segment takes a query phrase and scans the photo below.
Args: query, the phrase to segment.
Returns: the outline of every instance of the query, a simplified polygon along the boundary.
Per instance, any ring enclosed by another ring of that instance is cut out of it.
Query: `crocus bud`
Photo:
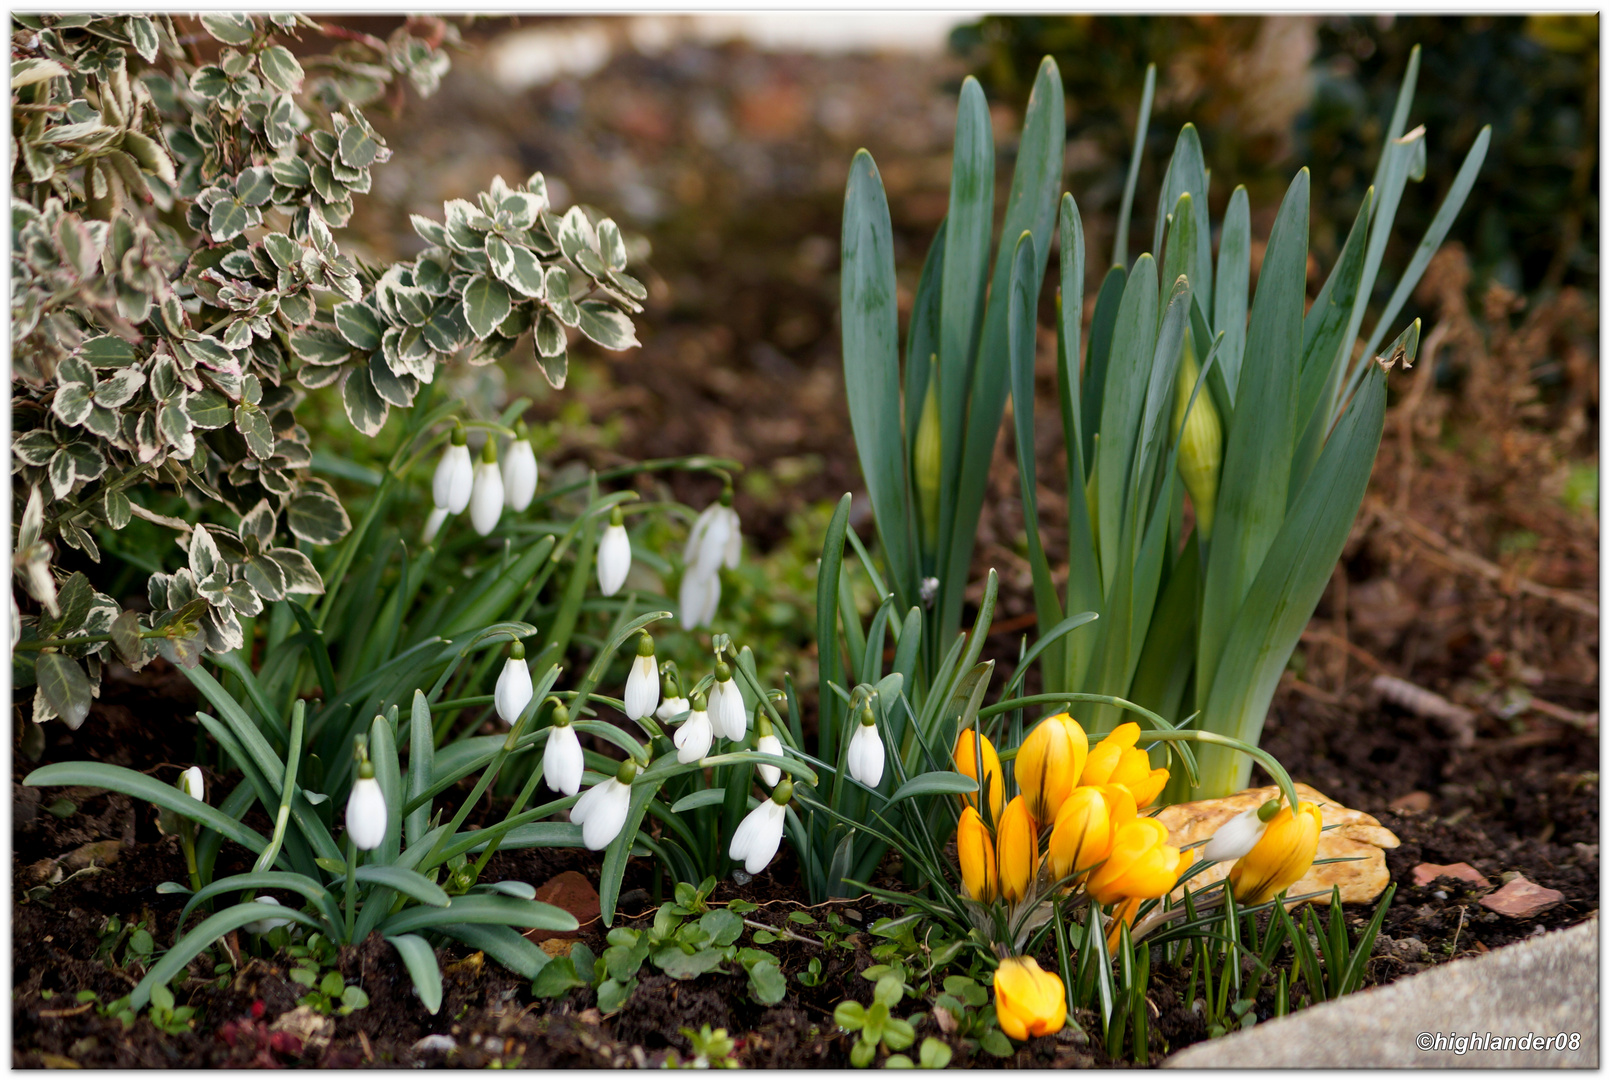
[[[642,632],[639,636],[636,656],[633,661],[626,683],[624,693],[625,713],[630,720],[637,721],[653,713],[659,702],[660,686],[655,656],[653,640],[647,632]]]
[[[1088,752],[1088,740],[1083,728],[1065,712],[1042,720],[1021,743],[1014,768],[1018,786],[1035,821],[1045,826],[1055,820],[1057,811],[1079,780],[1081,772],[1085,769]]]
[[[532,501],[538,480],[538,466],[534,450],[527,436],[526,426],[523,420],[516,424],[516,439],[509,445],[502,464],[502,473],[506,506],[516,512],[523,512]]]
[[[1264,903],[1283,892],[1303,877],[1313,864],[1322,827],[1322,816],[1318,807],[1311,803],[1300,803],[1295,816],[1285,810],[1276,813],[1253,848],[1231,867],[1229,881],[1237,902],[1249,905]]]
[[[471,517],[472,526],[479,535],[488,535],[497,524],[504,506],[504,490],[501,472],[498,466],[495,440],[489,437],[484,445],[480,462],[474,469],[472,482]]]
[[[852,778],[870,787],[875,787],[881,782],[885,761],[885,748],[877,728],[874,714],[870,706],[864,706],[861,712],[859,725],[851,738],[846,757],[847,770]]]
[[[783,746],[774,732],[769,718],[763,713],[764,705],[758,705],[755,716],[757,735],[756,752],[780,757],[784,756]],[[777,766],[765,764],[757,764],[756,769],[764,783],[769,787],[776,787],[781,777],[781,769]]]
[[[598,583],[602,594],[607,597],[612,596],[621,588],[631,567],[632,558],[630,540],[624,527],[622,510],[618,506],[613,509],[610,523],[605,530],[598,547],[596,562]]]
[[[1223,434],[1221,421],[1211,395],[1205,386],[1192,404],[1190,399],[1199,375],[1191,333],[1184,334],[1183,353],[1178,371],[1171,433],[1180,432],[1178,471],[1192,500],[1197,524],[1204,540],[1211,538],[1223,455]]]
[[[714,738],[712,721],[707,709],[707,700],[703,694],[695,694],[690,703],[691,712],[673,736],[673,742],[678,751],[677,758],[680,763],[687,764],[700,760],[708,754]]]
[[[980,792],[962,796],[963,800],[976,807],[986,791],[990,821],[998,821],[1005,801],[1004,773],[997,752],[988,738],[973,727],[960,732],[953,754],[953,766],[958,773],[973,778],[980,786]],[[982,776],[978,770],[975,757],[981,747],[984,765]]]
[[[509,653],[495,686],[494,701],[496,712],[506,725],[512,726],[529,703],[533,695],[533,686],[523,644],[516,640],[510,645]]]
[[[1003,811],[997,831],[997,850],[1001,897],[1013,903],[1021,902],[1029,893],[1038,869],[1036,829],[1024,796],[1020,795],[1011,800]]]
[[[551,789],[566,795],[575,795],[579,790],[584,770],[584,759],[578,738],[571,724],[568,709],[557,703],[552,711],[552,724],[544,750],[543,763],[543,778]]]
[[[734,832],[729,848],[729,859],[743,862],[746,872],[752,875],[760,873],[776,854],[782,838],[786,822],[786,809],[793,793],[793,782],[785,780],[775,788],[770,797],[763,801],[744,818]]]
[[[384,840],[387,831],[388,811],[383,792],[375,778],[373,764],[364,758],[359,767],[359,775],[352,788],[346,810],[346,826],[349,838],[359,850],[369,851],[379,847]]]
[[[747,712],[741,692],[733,679],[730,666],[719,660],[715,667],[715,678],[710,697],[710,709],[715,733],[721,737],[737,742],[743,740],[747,732]]]
[[[1117,828],[1107,859],[1092,872],[1085,885],[1086,890],[1097,903],[1106,904],[1122,900],[1163,897],[1174,886],[1183,860],[1178,849],[1167,844],[1167,828],[1153,817],[1138,817]]]
[[[999,894],[998,870],[994,844],[987,826],[975,808],[969,805],[963,808],[958,824],[957,837],[958,859],[966,892],[971,899],[986,904],[991,903]]]
[[[913,449],[913,473],[920,512],[921,542],[925,550],[932,550],[937,544],[942,460],[942,437],[938,397],[938,363],[936,354],[929,357],[929,375]]]
[[[1044,971],[1031,956],[1002,959],[994,975],[997,1020],[1003,1033],[1020,1041],[1061,1031],[1066,1019],[1066,989],[1057,974]]]
[[[621,833],[628,814],[631,796],[631,784],[637,773],[636,765],[628,760],[622,764],[616,775],[594,786],[581,796],[571,810],[571,822],[582,825],[584,845],[590,850],[602,850]]]
[[[1119,726],[1089,752],[1079,783],[1085,785],[1119,784],[1129,789],[1134,796],[1138,808],[1144,808],[1156,799],[1167,782],[1169,773],[1166,768],[1152,768],[1146,751],[1135,746],[1141,733],[1138,723],[1128,722]]]
[[[181,774],[178,785],[180,789],[198,801],[205,802],[205,780],[201,769],[194,765],[185,769]]]
[[[473,485],[473,467],[462,428],[455,428],[449,445],[445,450],[434,474],[432,488],[434,505],[452,515],[462,512],[470,503]]]
[[[1207,861],[1217,862],[1237,860],[1250,853],[1264,834],[1268,823],[1281,806],[1280,799],[1271,799],[1260,805],[1237,814],[1219,827],[1201,851],[1201,857]]]

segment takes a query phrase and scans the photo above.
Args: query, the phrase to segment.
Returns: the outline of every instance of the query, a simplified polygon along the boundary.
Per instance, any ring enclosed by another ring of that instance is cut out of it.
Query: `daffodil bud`
[[[730,666],[719,660],[715,666],[714,679],[709,706],[715,735],[740,743],[747,734],[747,712],[741,692],[733,679]]]
[[[730,859],[742,862],[747,873],[752,875],[760,873],[770,862],[779,848],[786,822],[786,810],[793,793],[793,782],[785,780],[775,788],[771,796],[757,805],[740,823],[733,835],[728,854]]]
[[[846,763],[849,774],[852,778],[870,787],[875,787],[881,782],[885,761],[885,748],[877,728],[874,714],[870,706],[863,706],[856,730],[851,738],[846,757]]]
[[[497,680],[494,691],[494,705],[499,718],[507,725],[512,726],[529,703],[533,695],[533,686],[523,644],[517,640],[510,645],[508,656]]]
[[[629,760],[622,763],[616,775],[595,785],[580,797],[571,810],[571,822],[582,825],[584,845],[590,850],[602,850],[620,834],[628,814],[631,796],[631,784],[637,773],[636,765]]]
[[[1043,970],[1033,957],[1024,956],[1002,960],[994,975],[997,1020],[1003,1033],[1018,1041],[1056,1033],[1062,1029],[1066,1020],[1066,990],[1058,975]]]
[[[205,803],[205,780],[201,768],[193,765],[182,771],[178,784],[179,789],[198,801]]]
[[[1253,848],[1233,865],[1229,874],[1230,886],[1238,902],[1249,905],[1261,904],[1282,893],[1302,878],[1312,866],[1322,828],[1322,816],[1318,807],[1311,803],[1300,803],[1295,815],[1283,809],[1273,815]]]
[[[756,752],[781,757],[785,755],[780,739],[775,734],[769,718],[764,714],[764,705],[757,705],[755,717],[757,735]],[[781,770],[777,765],[757,764],[756,769],[764,783],[769,787],[776,787],[782,775]]]
[[[497,524],[504,507],[504,491],[502,475],[497,462],[496,440],[489,437],[484,445],[480,463],[475,466],[472,482],[471,517],[472,526],[479,535],[488,535]]]
[[[1018,786],[1034,819],[1041,824],[1052,823],[1061,804],[1078,783],[1089,753],[1087,737],[1082,727],[1065,712],[1042,720],[1021,743],[1014,768]]]
[[[473,466],[462,428],[456,427],[433,476],[432,490],[434,505],[452,515],[462,512],[470,503],[473,485]]]
[[[997,752],[988,738],[974,728],[960,732],[953,754],[953,766],[958,773],[973,778],[980,786],[980,792],[962,796],[966,802],[977,808],[986,797],[990,821],[998,821],[1005,801],[1004,773]],[[976,763],[976,752],[981,748],[985,768],[981,776]]]
[[[511,443],[503,460],[502,471],[506,504],[509,509],[518,512],[524,511],[532,501],[538,480],[538,465],[534,451],[528,437],[526,423],[522,420],[517,423],[515,440]]]
[[[1089,752],[1079,783],[1085,785],[1121,784],[1134,795],[1137,807],[1144,808],[1156,799],[1168,781],[1169,771],[1165,768],[1152,768],[1146,751],[1136,747],[1141,732],[1138,723],[1128,722],[1120,725]]]
[[[1153,817],[1138,817],[1117,828],[1107,859],[1092,871],[1085,884],[1086,892],[1098,903],[1107,904],[1122,900],[1162,897],[1174,887],[1183,860],[1178,849],[1167,844],[1167,828]]]
[[[623,513],[618,505],[613,509],[610,523],[605,530],[598,546],[596,564],[598,581],[601,593],[606,597],[615,595],[623,584],[631,567],[632,559],[630,540],[623,523]]]
[[[1030,893],[1038,868],[1037,836],[1035,826],[1024,796],[1018,795],[1008,803],[1002,813],[996,836],[1000,890],[1002,897],[1012,903],[1019,903]]]
[[[378,848],[385,839],[388,820],[388,811],[384,795],[376,778],[372,763],[366,757],[360,762],[358,778],[353,784],[346,810],[346,826],[349,838],[359,850],[369,851]]]
[[[942,459],[942,435],[938,397],[938,363],[936,355],[930,355],[928,379],[913,448],[913,471],[920,514],[922,546],[930,551],[937,543]]]
[[[705,695],[696,693],[690,701],[690,714],[673,736],[673,743],[678,750],[677,757],[680,763],[689,764],[701,759],[709,753],[715,734]]]
[[[637,654],[633,661],[626,683],[624,693],[625,713],[630,720],[637,721],[653,713],[659,702],[660,687],[654,649],[653,640],[647,632],[641,632],[638,639]]]
[[[1216,862],[1237,860],[1248,854],[1262,837],[1273,814],[1265,811],[1272,806],[1277,812],[1281,804],[1278,799],[1271,799],[1260,805],[1237,814],[1218,828],[1201,851],[1201,857],[1207,861]]]
[[[555,704],[552,713],[552,724],[544,750],[543,763],[543,778],[551,789],[566,795],[575,795],[579,790],[584,770],[584,760],[578,737],[571,724],[568,710],[561,704]]]
[[[957,831],[958,856],[964,887],[968,896],[979,903],[990,904],[999,894],[998,869],[994,844],[988,828],[975,808],[969,804],[961,813]]]
[[[1183,352],[1176,381],[1172,432],[1180,432],[1178,471],[1191,497],[1198,527],[1204,540],[1211,538],[1223,455],[1223,429],[1217,409],[1206,387],[1197,395],[1194,404],[1190,401],[1199,373],[1191,333],[1184,334]]]

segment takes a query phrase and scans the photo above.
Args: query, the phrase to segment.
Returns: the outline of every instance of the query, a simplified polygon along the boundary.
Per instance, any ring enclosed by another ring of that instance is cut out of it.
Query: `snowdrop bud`
[[[260,936],[268,933],[275,928],[291,925],[291,920],[280,918],[264,918],[246,924],[243,928],[249,933]],[[278,900],[271,896],[256,896],[254,902],[278,907],[283,906]]]
[[[752,875],[762,872],[776,853],[782,838],[786,821],[786,809],[793,792],[793,782],[785,780],[775,788],[770,798],[762,802],[746,816],[735,831],[729,847],[729,858],[743,862],[746,872]]]
[[[659,681],[653,641],[648,633],[642,632],[639,637],[637,651],[626,682],[624,693],[625,713],[630,720],[638,721],[654,712],[659,700]]]
[[[180,789],[198,801],[205,802],[205,783],[203,774],[199,766],[190,766],[181,773],[179,785]]]
[[[680,764],[689,764],[699,760],[708,754],[714,738],[712,721],[707,709],[707,701],[703,694],[695,694],[690,703],[691,713],[673,736],[673,742],[678,751],[677,758]]]
[[[612,512],[610,524],[605,530],[598,546],[596,564],[600,590],[605,597],[613,596],[622,586],[630,569],[632,560],[630,541],[623,524],[622,512],[618,506]]]
[[[631,783],[638,770],[633,762],[625,761],[616,776],[595,785],[582,795],[571,810],[571,822],[582,825],[584,845],[591,850],[602,850],[619,835],[627,817],[631,795]]]
[[[387,808],[384,795],[375,777],[372,763],[365,759],[360,766],[359,777],[353,786],[346,809],[346,826],[349,837],[358,849],[366,851],[374,850],[384,841],[387,828]]]
[[[852,778],[871,787],[877,786],[882,779],[885,757],[885,750],[870,707],[865,707],[862,712],[860,724],[851,739],[847,755],[847,767]]]
[[[663,701],[655,713],[656,718],[662,722],[669,722],[690,709],[688,699],[682,696],[678,683],[674,675],[668,669],[663,680],[661,693]]]
[[[1270,800],[1264,804],[1239,813],[1218,828],[1208,842],[1201,850],[1201,856],[1204,860],[1217,862],[1238,860],[1250,852],[1262,837],[1267,827],[1263,808],[1272,804],[1277,811],[1280,805],[1279,800]]]
[[[448,515],[448,510],[438,507],[432,509],[426,520],[422,535],[422,542],[427,545],[433,543]]]
[[[458,427],[453,433],[451,443],[444,452],[433,477],[433,504],[453,516],[461,512],[469,505],[473,486],[473,466],[462,429]]]
[[[517,641],[510,646],[509,655],[496,683],[494,697],[496,711],[505,724],[512,726],[529,703],[533,695],[533,686],[523,644]]]
[[[533,447],[528,438],[524,420],[516,424],[516,437],[509,447],[502,465],[502,474],[507,508],[516,512],[522,512],[531,504],[538,481],[538,465]]]
[[[577,735],[571,726],[568,710],[562,705],[556,704],[553,710],[553,723],[545,747],[543,761],[543,778],[551,789],[566,795],[574,795],[579,791],[584,769],[584,759]]]
[[[480,463],[474,468],[472,488],[473,492],[470,510],[472,524],[478,534],[483,536],[488,535],[497,524],[502,512],[504,503],[504,487],[501,473],[497,463],[496,442],[489,437],[484,446]]]
[[[717,662],[715,669],[715,682],[711,696],[714,728],[717,735],[736,742],[744,740],[747,730],[747,713],[741,693],[733,680],[730,667],[725,662]]]
[[[781,742],[774,733],[770,721],[757,706],[756,721],[758,738],[755,749],[760,753],[782,757],[784,753]],[[757,764],[756,769],[765,784],[769,787],[776,787],[781,777],[781,770],[777,766],[765,764]]]

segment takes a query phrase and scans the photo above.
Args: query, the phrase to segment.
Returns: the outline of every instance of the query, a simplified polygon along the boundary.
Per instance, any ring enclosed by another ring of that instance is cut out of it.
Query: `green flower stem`
[[[202,887],[195,849],[195,831],[196,827],[193,822],[185,821],[180,831],[181,845],[185,855],[187,870],[193,893],[199,891]]]
[[[358,855],[355,843],[349,835],[347,846],[347,860],[344,907],[345,911],[345,942],[350,944],[354,932],[355,916],[355,873],[357,866]]]
[[[305,714],[305,702],[299,698],[293,706],[290,729],[289,751],[286,761],[281,802],[277,812],[274,829],[268,845],[259,857],[254,867],[254,872],[263,872],[271,869],[282,845],[288,825],[303,742]]]

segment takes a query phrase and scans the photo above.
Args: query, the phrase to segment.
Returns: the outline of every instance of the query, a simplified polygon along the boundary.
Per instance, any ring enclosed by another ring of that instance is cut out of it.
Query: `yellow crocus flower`
[[[1048,844],[1048,857],[1053,877],[1059,880],[1071,874],[1084,872],[1107,857],[1117,829],[1136,816],[1135,799],[1128,789],[1118,785],[1105,785],[1101,787],[1076,787],[1058,812]]]
[[[988,738],[977,732],[973,729],[960,732],[953,754],[953,764],[957,772],[972,778],[988,791],[989,816],[991,821],[998,821],[1005,801],[1004,774],[998,754]],[[984,770],[981,778],[975,760],[975,753],[981,745]],[[976,807],[980,805],[980,794],[963,795],[964,801]]]
[[[1081,786],[1120,784],[1134,795],[1137,807],[1144,808],[1156,799],[1168,781],[1169,773],[1166,768],[1152,768],[1147,753],[1136,746],[1141,732],[1140,726],[1132,721],[1119,726],[1090,751],[1079,780]]]
[[[1036,875],[1038,860],[1036,829],[1024,797],[1020,794],[1009,802],[1002,813],[997,831],[997,847],[1000,894],[1009,902],[1018,903],[1027,895]]]
[[[1064,985],[1057,975],[1043,970],[1033,958],[1024,956],[1002,960],[994,973],[997,1017],[1001,1030],[1011,1038],[1021,1041],[1034,1037],[1053,1034],[1061,1030],[1066,1021],[1066,993]]]
[[[1060,806],[1080,780],[1089,752],[1088,739],[1082,727],[1065,712],[1045,719],[1030,732],[1020,745],[1014,768],[1019,790],[1027,801],[1028,812],[1042,826],[1053,822]]]
[[[992,902],[1000,892],[995,849],[989,830],[974,806],[967,806],[962,811],[957,832],[958,855],[965,889],[971,899],[986,904]]]
[[[1139,817],[1120,826],[1116,831],[1106,861],[1092,872],[1084,887],[1096,903],[1107,904],[1120,900],[1156,898],[1165,895],[1174,885],[1183,860],[1180,851],[1167,843],[1167,829],[1154,818]]]
[[[1255,846],[1232,866],[1229,875],[1230,886],[1237,901],[1249,905],[1261,904],[1280,894],[1304,876],[1313,863],[1322,826],[1321,811],[1312,803],[1299,803],[1295,816],[1284,809],[1278,811]]]

